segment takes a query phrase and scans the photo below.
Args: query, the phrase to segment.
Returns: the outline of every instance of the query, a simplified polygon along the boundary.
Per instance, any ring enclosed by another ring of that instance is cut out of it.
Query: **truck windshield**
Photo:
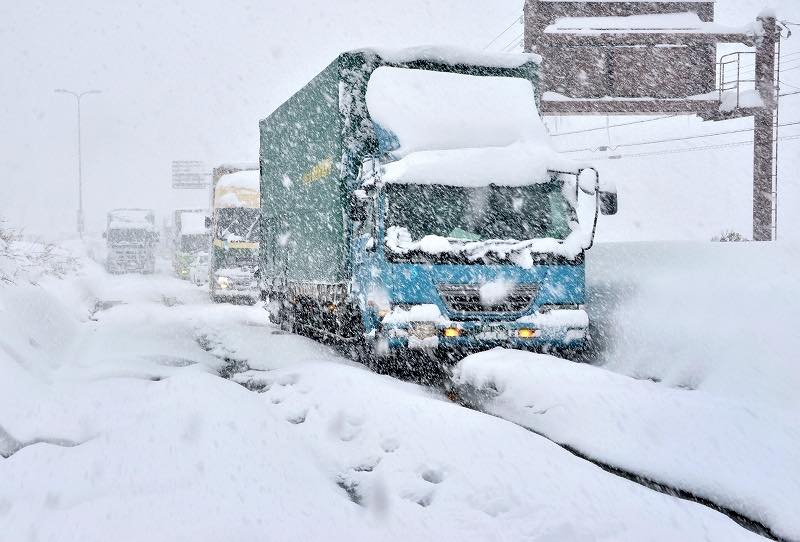
[[[192,235],[182,235],[180,242],[180,251],[186,253],[196,253],[206,251],[209,249],[210,241],[209,236],[201,234],[194,234]]]
[[[216,233],[216,238],[229,241],[257,241],[260,210],[256,208],[250,208],[236,207],[234,208],[224,208],[218,209],[218,215]]]
[[[442,185],[402,184],[389,184],[386,189],[387,203],[386,226],[406,229],[412,240],[417,241],[430,234],[458,241],[513,240],[520,241],[545,237],[563,239],[571,232],[569,223],[574,217],[574,211],[563,194],[561,183],[551,182],[518,187],[495,186],[481,187],[458,187]]]

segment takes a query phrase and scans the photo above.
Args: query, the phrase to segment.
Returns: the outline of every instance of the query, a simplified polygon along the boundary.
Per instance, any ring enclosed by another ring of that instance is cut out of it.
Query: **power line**
[[[504,50],[504,52],[510,52],[517,48],[518,47],[523,45],[523,39],[519,39],[513,44]]]
[[[779,80],[779,85],[785,85],[791,88],[793,88],[799,90],[800,90],[800,87],[794,85],[783,81],[781,80]]]
[[[625,143],[607,147],[614,150],[620,147],[629,147],[653,144],[678,141],[688,140],[707,137],[711,137],[746,132],[752,132],[754,128],[745,128],[741,129],[710,133],[655,140]],[[599,148],[582,148],[560,151],[563,152],[594,152],[600,150]],[[778,127],[790,126],[800,124],[800,121],[794,121],[786,123],[779,124]]]
[[[639,120],[628,122],[609,125],[608,127],[604,126],[593,128],[584,129],[550,134],[552,136],[559,136],[575,134],[603,130],[607,128],[612,128],[637,124],[651,122],[680,116],[676,114],[672,114],[664,116],[648,119]]]
[[[794,56],[800,55],[800,50],[795,52],[785,54],[781,54],[780,62],[783,63],[784,61],[791,62],[799,59],[786,60]],[[750,63],[742,66],[740,69],[745,69],[750,68],[755,66],[755,63]]]
[[[613,159],[628,158],[650,156],[672,154],[687,152],[735,147],[753,144],[753,140],[734,142],[722,144],[707,145],[703,146],[682,148],[678,149],[668,149],[656,151],[652,151],[619,155],[612,158],[608,157],[603,159]],[[800,139],[800,134],[796,135],[784,136],[779,136],[777,140],[795,140]],[[593,160],[599,157],[592,157]]]
[[[523,33],[520,33],[514,37],[506,46],[502,48],[502,51],[506,52],[517,45],[523,37]]]
[[[522,16],[518,16],[520,17],[515,18],[513,22],[500,33],[491,40],[483,49],[483,51],[487,49],[510,29],[517,24],[522,23]]]

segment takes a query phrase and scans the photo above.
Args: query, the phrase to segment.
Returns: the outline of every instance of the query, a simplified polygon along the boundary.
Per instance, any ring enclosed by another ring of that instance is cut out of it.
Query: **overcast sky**
[[[76,128],[74,98],[52,92],[59,87],[75,90],[100,89],[104,93],[83,98],[85,204],[88,230],[101,231],[109,208],[127,206],[155,207],[162,215],[172,207],[202,204],[206,197],[186,194],[179,202],[170,187],[171,160],[204,160],[210,164],[258,159],[258,122],[344,50],[368,45],[405,46],[433,43],[457,44],[480,49],[521,14],[522,0],[411,0],[384,2],[373,0],[245,1],[155,1],[121,2],[104,0],[0,2],[4,3],[0,18],[0,187],[0,212],[11,224],[24,226],[30,233],[74,231],[76,200]],[[756,0],[720,0],[717,4],[718,19],[726,23],[750,21],[764,4]],[[777,5],[798,16],[797,0],[776,0]],[[509,33],[498,45],[503,46],[515,36]],[[800,87],[800,70],[792,80]],[[750,173],[742,173],[746,190]],[[786,151],[797,153],[799,144]]]
[[[170,165],[172,160],[205,160],[212,164],[225,161],[258,160],[258,122],[344,50],[367,45],[403,46],[424,43],[454,43],[481,48],[520,13],[519,0],[448,0],[385,2],[367,0],[329,1],[147,1],[5,2],[0,19],[0,120],[0,171],[3,193],[0,214],[36,233],[46,228],[73,230],[76,204],[76,127],[74,98],[52,92],[55,88],[103,90],[83,99],[84,189],[88,229],[103,229],[106,209],[117,206],[163,207],[170,197]]]

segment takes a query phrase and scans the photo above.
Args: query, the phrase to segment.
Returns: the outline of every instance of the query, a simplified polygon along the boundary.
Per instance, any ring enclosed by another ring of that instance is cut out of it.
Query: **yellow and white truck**
[[[211,299],[216,302],[234,301],[254,303],[260,296],[257,273],[259,251],[260,193],[258,164],[224,164],[213,169],[211,193],[211,204],[212,214],[208,221],[212,237],[212,251],[209,269],[209,284]]]

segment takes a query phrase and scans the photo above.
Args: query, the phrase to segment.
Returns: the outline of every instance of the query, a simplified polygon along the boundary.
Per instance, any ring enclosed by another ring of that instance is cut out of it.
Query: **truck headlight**
[[[218,286],[222,289],[226,289],[229,288],[230,284],[228,277],[222,276],[218,276],[217,278],[217,282]]]

